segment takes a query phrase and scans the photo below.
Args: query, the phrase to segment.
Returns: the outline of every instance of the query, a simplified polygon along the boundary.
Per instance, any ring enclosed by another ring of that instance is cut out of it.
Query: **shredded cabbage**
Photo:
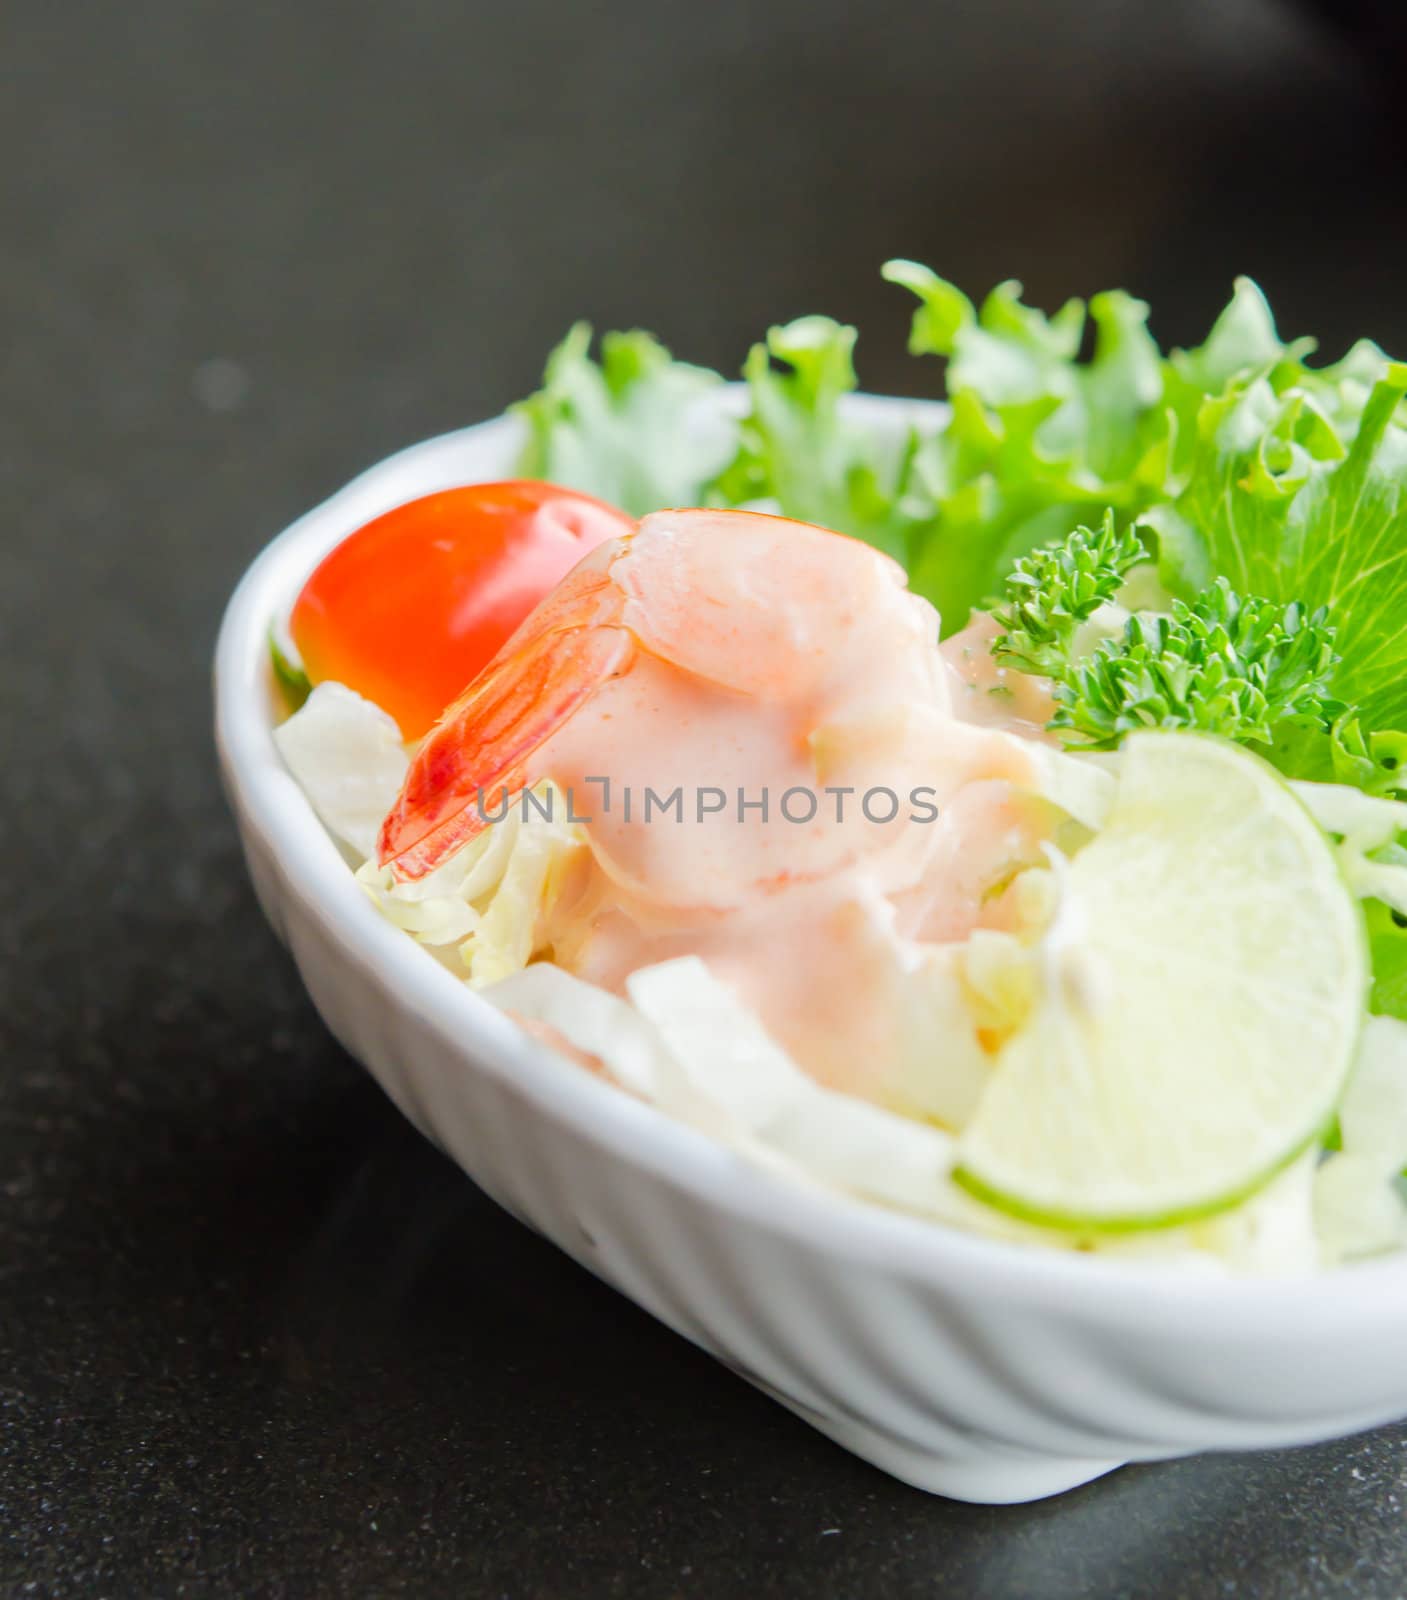
[[[358,880],[382,915],[425,944],[438,947],[457,945],[461,972],[476,986],[494,983],[524,968],[538,951],[541,919],[556,898],[568,863],[584,843],[580,829],[561,820],[566,810],[564,798],[545,782],[532,791],[540,805],[512,804],[503,819],[490,825],[422,879],[402,883],[386,868],[369,861],[357,873]]]
[[[1407,1242],[1407,1212],[1398,1180],[1407,1164],[1407,1025],[1393,1017],[1373,1016],[1366,1021],[1357,1061],[1339,1110],[1340,1150],[1328,1156],[1316,1175],[1314,1200],[1317,1228],[1330,1259],[1354,1258],[1396,1248]]]
[[[1407,914],[1407,854],[1395,842],[1407,829],[1407,803],[1368,794],[1353,786],[1300,780],[1290,785],[1324,831],[1341,838],[1336,850],[1347,885],[1360,899],[1376,899],[1400,914]]]
[[[580,828],[560,820],[568,813],[564,798],[545,782],[532,791],[539,804],[512,803],[504,816],[419,880],[400,882],[374,859],[378,832],[404,781],[410,761],[398,727],[384,710],[337,682],[319,683],[301,708],[273,731],[280,753],[328,830],[358,857],[357,881],[383,916],[423,944],[442,950],[458,947],[450,962],[475,985],[493,983],[523,968],[537,951],[537,933],[542,915],[558,893],[566,867],[583,842]]]
[[[796,1169],[844,1189],[888,1204],[930,1215],[948,1215],[954,1210],[948,1177],[954,1144],[941,1130],[819,1086],[772,1040],[755,1017],[698,957],[685,957],[636,971],[626,982],[635,1009],[652,1024],[695,1100],[714,1107],[737,1143],[760,1145]]]
[[[338,682],[319,683],[302,707],[274,731],[274,739],[282,757],[328,830],[363,860],[373,855],[379,826],[399,793],[409,764],[399,728],[387,712]]]
[[[1131,1236],[1079,1237],[1030,1226],[981,1205],[950,1181],[955,1143],[941,1128],[819,1086],[772,1040],[755,1017],[698,957],[689,956],[641,969],[627,980],[628,1000],[608,993],[544,961],[481,991],[485,999],[519,1020],[548,1027],[574,1048],[594,1057],[621,1086],[778,1173],[987,1235],[1024,1243],[1141,1259],[1191,1270],[1278,1274],[1312,1271],[1321,1256],[1314,1229],[1314,1157],[1311,1153],[1232,1212],[1195,1225]]]
[[[571,858],[584,846],[580,828],[557,820],[555,805],[552,820],[533,814],[521,818],[501,878],[478,902],[483,911],[480,922],[459,950],[474,986],[490,984],[523,969],[537,951],[541,914],[555,900]],[[549,785],[542,785],[537,792],[545,795]]]
[[[517,1019],[550,1027],[572,1046],[600,1060],[622,1086],[645,1099],[658,1100],[665,1095],[669,1068],[658,1032],[629,1002],[582,980],[549,963],[540,962],[483,988],[484,998]]]

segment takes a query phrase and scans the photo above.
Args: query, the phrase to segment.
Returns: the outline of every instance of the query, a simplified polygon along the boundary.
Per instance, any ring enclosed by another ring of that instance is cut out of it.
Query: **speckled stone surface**
[[[901,1487],[847,1456],[645,1317],[499,1212],[414,1136],[324,1032],[253,905],[217,786],[208,728],[208,658],[223,598],[260,544],[360,467],[406,442],[492,413],[530,386],[546,346],[575,315],[653,325],[685,354],[730,366],[765,323],[810,308],[864,319],[871,387],[903,386],[904,311],[873,275],[887,253],[924,255],[976,289],[1016,272],[1042,300],[1120,280],[1153,299],[1165,338],[1195,333],[1239,269],[1267,282],[1291,326],[1407,346],[1402,148],[1355,63],[1273,0],[915,5],[896,0],[477,6],[438,0],[306,6],[147,0],[106,7],[9,0],[0,23],[0,1332],[0,1592],[7,1596],[847,1597],[1398,1596],[1407,1591],[1407,1434],[1399,1429],[1294,1453],[1130,1469],[1055,1502],[1009,1510],[963,1508]]]

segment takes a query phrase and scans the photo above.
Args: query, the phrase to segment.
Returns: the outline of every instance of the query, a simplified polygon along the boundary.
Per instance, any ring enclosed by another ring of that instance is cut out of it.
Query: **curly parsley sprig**
[[[1330,686],[1339,658],[1326,611],[1237,594],[1223,577],[1189,603],[1174,599],[1170,613],[1134,613],[1119,638],[1107,639],[1083,659],[1072,653],[1077,628],[1115,598],[1130,570],[1146,557],[1136,531],[1117,532],[1109,516],[1098,534],[1082,527],[1058,545],[1023,558],[1007,582],[1006,602],[994,612],[1003,630],[991,648],[1002,664],[1051,678],[1057,709],[1050,725],[1068,744],[1086,749],[1112,749],[1127,733],[1145,728],[1186,728],[1212,733],[1240,742],[1270,745],[1287,724],[1329,729],[1346,709],[1331,697]]]
[[[1112,748],[1128,733],[1143,728],[1190,728],[1240,742],[1271,745],[1276,727],[1292,722],[1328,728],[1344,708],[1331,698],[1329,687],[1338,658],[1324,607],[1310,614],[1302,607],[1237,595],[1223,577],[1189,604],[1174,600],[1171,614],[1136,614],[1129,618],[1122,638],[1104,641],[1088,658],[1068,662],[1054,690],[1058,708],[1050,725],[1070,743],[1089,749]]]
[[[1004,630],[991,645],[997,660],[1024,672],[1059,678],[1068,664],[1076,630],[1104,606],[1113,602],[1130,570],[1148,558],[1143,545],[1133,528],[1117,531],[1111,511],[1097,534],[1088,528],[1077,528],[1060,544],[1040,549],[1018,560],[1006,581],[1006,601],[993,614]]]

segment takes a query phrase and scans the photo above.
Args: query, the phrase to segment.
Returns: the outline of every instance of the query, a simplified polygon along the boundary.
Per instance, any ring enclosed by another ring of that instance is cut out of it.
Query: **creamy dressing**
[[[1005,729],[1042,742],[1055,742],[1045,728],[1056,710],[1049,679],[1000,666],[990,647],[1003,628],[991,614],[977,611],[965,627],[945,640],[939,648],[948,674],[954,712],[959,718],[979,725]]]
[[[1051,809],[1032,798],[1033,761],[1009,732],[1038,735],[1042,691],[1013,685],[1010,696],[972,697],[1003,683],[975,664],[990,635],[980,620],[940,651],[933,608],[906,590],[901,569],[870,547],[773,519],[726,515],[700,540],[696,512],[649,517],[611,574],[626,594],[625,620],[644,649],[567,719],[530,760],[529,781],[548,778],[569,795],[590,847],[552,908],[542,937],[559,965],[618,994],[636,967],[696,953],[754,1009],[773,1036],[819,1081],[878,1099],[896,1098],[907,995],[928,943],[962,940],[976,927],[1003,925],[1002,886],[1020,867],[1040,862]]]

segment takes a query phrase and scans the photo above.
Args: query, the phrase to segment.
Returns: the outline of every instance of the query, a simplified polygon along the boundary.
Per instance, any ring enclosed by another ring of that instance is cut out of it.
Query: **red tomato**
[[[407,739],[419,738],[485,665],[532,608],[594,547],[633,528],[632,519],[594,498],[540,481],[509,481],[451,489],[412,501],[367,524],[338,545],[315,570],[296,602],[290,620],[291,632],[311,681],[340,681],[389,711]]]

